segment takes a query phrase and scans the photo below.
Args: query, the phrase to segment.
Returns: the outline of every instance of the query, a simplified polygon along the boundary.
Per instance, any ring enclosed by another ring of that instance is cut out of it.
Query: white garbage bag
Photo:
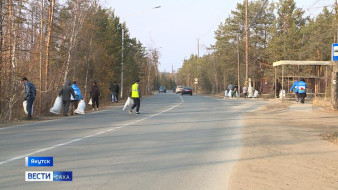
[[[27,101],[26,100],[23,102],[23,106],[25,114],[28,115],[27,106]],[[33,105],[32,108],[32,113],[30,114],[33,114]]]
[[[79,105],[78,103],[78,107],[74,112],[74,113],[79,114],[84,114],[85,112],[85,105],[86,107],[85,102],[84,100],[80,100]]]
[[[248,92],[248,97],[251,98],[254,96],[254,90],[252,86],[251,87],[251,83],[249,83]]]
[[[123,108],[123,111],[125,111],[128,106],[130,107],[134,104],[134,100],[131,98],[129,96]]]
[[[62,106],[62,97],[60,96],[58,96],[55,100],[53,107],[50,109],[50,112],[56,114],[60,114]]]
[[[228,97],[228,90],[225,90],[225,94],[224,97]]]
[[[88,103],[90,105],[92,105],[92,99],[91,97]]]
[[[281,90],[279,96],[280,99],[284,99],[285,97],[285,90]]]
[[[228,95],[228,97],[231,97],[233,92],[232,90],[229,90]]]
[[[256,89],[254,92],[253,98],[257,98],[258,96],[258,91]]]

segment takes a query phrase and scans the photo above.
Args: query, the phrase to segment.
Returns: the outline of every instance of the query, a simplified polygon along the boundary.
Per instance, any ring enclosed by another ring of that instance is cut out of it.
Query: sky
[[[199,53],[201,57],[208,52],[207,47],[215,43],[214,34],[218,27],[230,14],[231,10],[235,10],[237,3],[243,3],[243,0],[101,0],[102,6],[113,9],[116,15],[124,20],[132,38],[136,38],[148,49],[157,49],[160,53],[159,64],[159,70],[163,72],[177,71],[178,68],[181,68],[184,60],[189,58],[192,54],[197,55],[198,49],[198,40],[199,42]],[[306,15],[314,16],[322,10],[323,6],[333,6],[335,0],[295,0],[297,7],[303,9]],[[159,8],[153,8],[158,6],[162,6]]]

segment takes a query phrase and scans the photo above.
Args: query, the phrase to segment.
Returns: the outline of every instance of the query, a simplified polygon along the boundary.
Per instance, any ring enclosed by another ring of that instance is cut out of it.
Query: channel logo
[[[25,181],[33,182],[36,181],[72,181],[73,176],[72,175],[72,171],[26,171],[25,174]]]
[[[54,171],[53,174],[53,181],[72,181],[72,171]]]
[[[25,157],[25,163],[26,167],[52,167],[53,165],[53,157]]]
[[[51,171],[26,171],[25,174],[25,181],[53,181],[53,172]]]

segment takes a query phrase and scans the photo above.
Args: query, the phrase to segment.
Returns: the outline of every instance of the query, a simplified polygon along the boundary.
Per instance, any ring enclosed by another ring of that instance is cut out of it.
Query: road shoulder
[[[289,108],[273,104],[255,112],[246,113],[244,117],[243,138],[242,142],[243,146],[239,161],[234,167],[230,177],[229,186],[229,190],[249,189],[262,190],[287,189],[300,190],[337,189],[338,185],[338,150],[338,145],[325,140],[321,136],[321,134],[330,133],[334,131],[338,131],[337,126],[338,118],[336,113],[327,111],[320,109],[312,109],[311,105],[292,104]]]

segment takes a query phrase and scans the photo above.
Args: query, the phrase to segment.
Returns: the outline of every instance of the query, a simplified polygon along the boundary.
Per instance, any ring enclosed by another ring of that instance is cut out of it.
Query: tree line
[[[7,120],[22,116],[23,86],[20,82],[22,77],[26,77],[37,87],[37,94],[34,104],[34,113],[41,114],[47,114],[55,99],[61,87],[67,80],[76,81],[87,102],[91,85],[95,80],[100,87],[103,100],[110,100],[109,85],[113,82],[121,83],[122,27],[124,31],[124,96],[128,95],[130,87],[137,78],[141,79],[143,95],[149,92],[154,86],[155,79],[158,72],[158,49],[148,49],[138,40],[130,36],[126,23],[121,23],[121,18],[116,15],[113,10],[104,8],[95,0],[69,0],[65,1],[45,0],[1,0],[0,5],[0,54],[0,119]]]
[[[298,60],[331,61],[331,44],[337,41],[337,28],[338,24],[337,11],[337,7],[323,7],[322,11],[314,17],[305,16],[305,11],[297,7],[294,0],[278,0],[278,2],[274,2],[267,0],[258,0],[254,1],[250,1],[248,6],[249,46],[249,67],[248,65],[249,76],[254,82],[258,89],[262,81],[268,81],[272,85],[274,77],[274,71],[272,63],[281,60]],[[215,36],[216,42],[208,48],[209,53],[201,57],[193,55],[188,59],[184,61],[182,68],[178,71],[178,81],[181,85],[194,86],[194,78],[198,78],[198,86],[201,91],[209,93],[219,93],[225,90],[229,83],[238,84],[237,74],[239,69],[240,83],[242,87],[245,82],[245,34],[245,25],[246,21],[245,16],[245,1],[242,3],[238,3],[235,10],[232,10],[230,15],[223,22],[219,24],[218,29],[214,32]],[[300,72],[298,70],[290,72]]]

